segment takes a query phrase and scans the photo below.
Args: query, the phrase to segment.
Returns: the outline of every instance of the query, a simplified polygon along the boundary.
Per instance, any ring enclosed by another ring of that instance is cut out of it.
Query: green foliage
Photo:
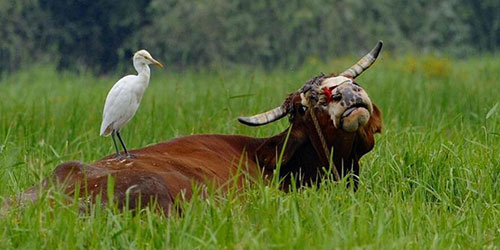
[[[457,4],[453,1],[403,1],[383,0],[376,3],[367,0],[333,1],[316,0],[310,1],[275,1],[259,0],[255,1],[239,0],[235,1],[213,0],[199,2],[175,0],[153,0],[149,9],[150,15],[159,17],[139,31],[137,40],[146,47],[158,53],[169,62],[182,65],[191,64],[205,65],[215,61],[262,64],[266,66],[279,65],[294,66],[299,65],[310,57],[329,58],[333,55],[345,55],[346,53],[359,52],[361,48],[371,47],[378,39],[385,40],[387,49],[399,51],[412,50],[431,52],[439,50],[460,55],[466,55],[468,46],[465,42],[469,28],[456,10]]]
[[[361,162],[361,185],[356,193],[346,190],[344,184],[326,183],[320,188],[306,188],[285,194],[272,186],[253,185],[244,192],[231,192],[226,195],[211,194],[207,199],[196,199],[184,204],[184,216],[166,219],[146,208],[134,217],[129,212],[119,213],[112,207],[102,208],[98,206],[83,214],[78,213],[77,204],[64,202],[64,196],[56,194],[55,201],[50,202],[46,197],[35,203],[12,208],[0,221],[0,249],[74,249],[147,248],[162,249],[271,249],[345,249],[362,248],[385,249],[471,249],[494,248],[500,245],[498,230],[500,226],[500,120],[498,71],[500,59],[490,57],[473,58],[465,61],[430,56],[394,59],[384,53],[378,62],[358,79],[382,111],[384,124],[383,133],[376,136],[376,146]],[[37,183],[63,161],[76,160],[91,162],[113,152],[111,139],[98,136],[102,109],[106,93],[119,76],[99,77],[56,72],[55,67],[44,66],[12,74],[1,81],[0,105],[0,200]],[[279,105],[288,92],[295,90],[320,71],[337,73],[353,63],[354,57],[327,64],[308,62],[298,70],[278,69],[266,72],[255,67],[177,72],[153,70],[152,80],[136,116],[123,130],[123,136],[130,148],[136,148],[184,135],[203,133],[243,134],[264,137],[283,131],[287,125],[287,119],[258,128],[243,126],[236,121],[236,116],[253,114]]]
[[[477,49],[484,52],[493,51],[497,51],[500,43],[500,17],[498,14],[500,11],[500,2],[493,0],[475,1],[459,0],[459,7],[458,11],[461,15],[462,19],[469,25],[469,35],[467,36],[468,42],[474,46]]]
[[[44,39],[47,24],[45,20],[48,16],[39,7],[37,0],[21,0],[17,1],[0,0],[0,74],[4,71],[11,71],[19,69],[21,65],[28,64],[34,61],[39,61],[44,54],[48,51],[43,51],[45,44],[41,43]]]
[[[86,66],[99,71],[109,71],[115,69],[119,59],[123,58],[125,53],[129,55],[136,51],[129,51],[123,48],[123,43],[127,39],[143,24],[149,20],[144,11],[150,1],[93,0],[95,1],[65,0],[40,0],[40,7],[44,10],[50,13],[50,21],[51,29],[49,34],[48,41],[56,47],[60,57],[58,67],[63,69],[70,68],[76,69],[79,66]]]
[[[139,39],[145,46],[162,55],[169,62],[184,64],[195,64],[204,65],[211,62],[224,60],[229,62],[250,63],[261,63],[265,65],[288,64],[296,64],[307,56],[317,55],[323,50],[328,53],[333,36],[326,23],[340,23],[331,19],[336,17],[329,15],[331,8],[324,8],[323,1],[239,1],[214,0],[194,2],[177,0],[165,1],[152,1],[150,8],[151,14],[159,17],[143,30],[139,31]]]
[[[374,2],[369,0],[312,0],[308,1],[292,0],[217,0],[195,1],[169,0],[128,1],[108,0],[85,1],[75,0],[26,0],[14,1],[0,0],[0,35],[0,71],[13,70],[47,58],[56,62],[59,69],[90,69],[100,73],[123,69],[134,52],[141,48],[145,48],[168,65],[175,67],[240,64],[262,65],[267,68],[275,66],[296,67],[311,58],[327,59],[331,57],[363,52],[379,39],[386,41],[385,49],[398,53],[416,52],[466,57],[478,53],[496,52],[500,43],[500,8],[500,1],[452,0],[437,1],[430,0],[408,1],[382,0]]]

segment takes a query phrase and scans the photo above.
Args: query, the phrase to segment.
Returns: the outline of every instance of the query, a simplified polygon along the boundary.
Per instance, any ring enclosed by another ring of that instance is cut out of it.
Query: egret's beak
[[[152,58],[148,58],[150,57],[146,58],[154,64],[160,67],[163,67],[163,64],[156,60]]]

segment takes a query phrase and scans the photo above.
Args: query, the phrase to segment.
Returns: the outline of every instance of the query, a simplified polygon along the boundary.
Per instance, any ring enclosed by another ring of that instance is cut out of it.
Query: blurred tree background
[[[381,0],[377,1],[361,0],[206,0],[202,1],[170,0],[123,1],[115,0],[0,0],[0,72],[14,71],[34,64],[55,63],[59,69],[80,70],[90,70],[101,73],[123,69],[123,64],[128,65],[133,52],[141,48],[146,48],[157,58],[171,67],[203,66],[233,63],[259,65],[266,67],[299,65],[308,58],[329,59],[336,56],[366,52],[379,39],[384,40],[387,50],[394,54],[425,53],[441,54],[458,57],[497,52],[500,45],[500,1],[496,0],[412,0]]]

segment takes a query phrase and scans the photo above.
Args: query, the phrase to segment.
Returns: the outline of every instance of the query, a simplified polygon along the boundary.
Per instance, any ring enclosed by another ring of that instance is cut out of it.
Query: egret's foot
[[[128,159],[133,159],[138,158],[134,155],[130,154],[121,154],[119,155],[115,155],[115,159],[120,161]]]

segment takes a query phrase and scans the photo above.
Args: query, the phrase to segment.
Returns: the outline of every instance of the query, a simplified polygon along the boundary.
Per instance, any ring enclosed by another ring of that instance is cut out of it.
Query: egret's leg
[[[112,131],[112,134],[111,134],[113,141],[116,152],[116,156],[119,157],[121,156],[120,153],[118,146],[116,142],[115,135],[115,131]]]
[[[127,151],[124,141],[122,139],[119,131],[116,132],[116,133],[118,137],[118,138],[120,141],[127,157],[130,158],[134,157]]]

